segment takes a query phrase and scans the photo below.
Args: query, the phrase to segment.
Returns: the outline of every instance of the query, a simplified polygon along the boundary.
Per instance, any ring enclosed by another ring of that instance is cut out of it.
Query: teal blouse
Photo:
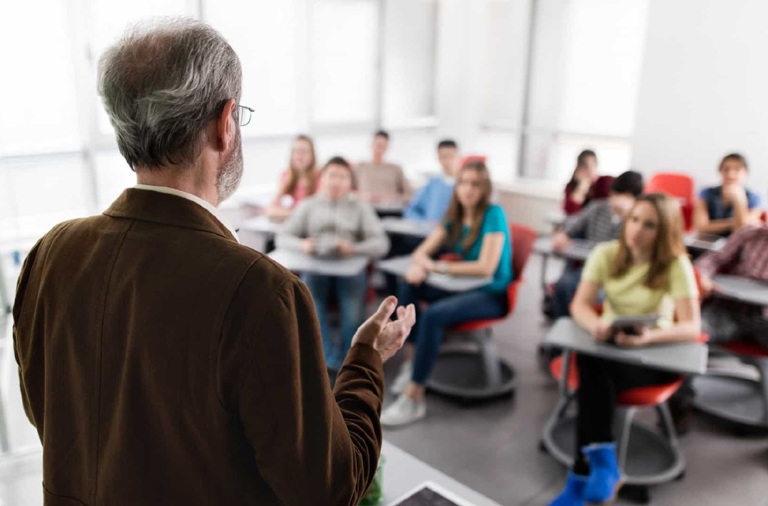
[[[453,252],[462,254],[465,261],[476,261],[479,257],[484,235],[490,233],[504,233],[504,243],[499,263],[494,273],[492,282],[480,288],[480,291],[497,293],[505,291],[507,286],[513,279],[512,258],[512,246],[509,227],[503,209],[495,204],[488,207],[484,215],[479,235],[477,239],[465,254],[462,245],[463,241],[469,231],[469,226],[463,226],[459,242],[453,248]],[[452,224],[443,222],[443,226],[449,233]]]

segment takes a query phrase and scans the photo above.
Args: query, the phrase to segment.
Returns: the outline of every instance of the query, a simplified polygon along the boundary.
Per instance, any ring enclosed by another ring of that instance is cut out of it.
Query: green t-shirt
[[[692,264],[687,256],[682,255],[670,263],[668,269],[666,286],[658,289],[652,289],[645,285],[650,264],[649,262],[633,266],[621,277],[611,277],[610,273],[619,249],[619,241],[610,241],[599,245],[592,251],[583,270],[582,279],[599,284],[605,292],[603,319],[611,321],[615,316],[630,316],[648,314],[660,314],[659,326],[669,326],[673,320],[676,299],[698,298],[698,291]]]

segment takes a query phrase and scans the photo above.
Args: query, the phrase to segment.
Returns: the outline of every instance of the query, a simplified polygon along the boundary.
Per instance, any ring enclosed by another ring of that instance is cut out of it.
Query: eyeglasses
[[[255,110],[249,107],[243,105],[237,104],[237,117],[240,127],[245,126],[249,124],[252,118],[252,114]]]

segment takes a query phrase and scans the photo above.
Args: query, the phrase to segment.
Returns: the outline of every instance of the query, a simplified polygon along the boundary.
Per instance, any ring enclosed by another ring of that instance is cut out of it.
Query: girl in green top
[[[418,309],[421,302],[430,302],[428,308],[417,315],[418,326],[411,332],[411,342],[406,345],[406,359],[391,389],[399,398],[382,413],[381,424],[387,426],[400,426],[416,422],[426,416],[425,386],[437,360],[445,329],[460,323],[473,320],[502,318],[508,311],[507,286],[513,280],[512,263],[512,245],[507,221],[502,207],[489,203],[493,187],[484,161],[472,160],[464,164],[459,173],[451,202],[442,222],[419,246],[412,255],[412,265],[398,291],[398,302],[405,306],[412,303]],[[488,276],[491,282],[475,290],[457,293],[450,292],[425,284],[426,276],[432,272],[446,273],[457,276]],[[448,251],[456,257],[454,261],[436,261],[432,258],[442,251]]]
[[[624,223],[619,240],[600,245],[590,255],[571,308],[574,320],[601,342],[615,339],[616,344],[628,347],[697,340],[701,331],[698,292],[692,267],[682,240],[683,231],[679,203],[661,194],[651,194],[640,197]],[[623,475],[617,464],[611,427],[616,394],[631,388],[668,383],[677,379],[674,374],[614,362],[584,355],[577,355],[579,375],[576,460],[565,490],[552,504],[558,506],[602,503],[613,499],[623,482]],[[617,316],[631,316],[657,313],[660,317],[658,328],[637,328],[637,336],[611,330],[611,320]],[[605,295],[604,313],[600,316],[594,307],[601,289]]]

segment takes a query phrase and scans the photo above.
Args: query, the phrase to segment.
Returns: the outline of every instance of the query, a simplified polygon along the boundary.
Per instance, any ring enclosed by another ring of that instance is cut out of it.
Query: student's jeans
[[[574,297],[581,279],[583,264],[569,261],[566,264],[563,272],[553,288],[553,306],[555,319],[562,317],[570,316],[570,311],[569,307]]]
[[[612,427],[617,395],[629,389],[646,386],[665,384],[675,381],[678,376],[672,373],[617,362],[577,353],[577,364],[579,375],[579,387],[576,395],[578,406],[576,425],[576,456],[573,472],[579,475],[589,475],[589,465],[582,451],[582,447],[597,443],[614,442]]]
[[[364,317],[367,282],[366,273],[364,271],[354,276],[329,276],[305,273],[300,277],[311,292],[321,331],[325,358],[327,366],[332,369],[340,368],[351,346],[351,342],[358,327],[362,324]],[[334,330],[329,327],[329,303],[334,299],[330,297],[334,294],[340,312],[341,326],[341,341],[337,340]]]
[[[439,354],[439,349],[444,337],[445,329],[454,325],[471,320],[501,318],[507,313],[508,306],[506,292],[494,293],[475,291],[459,293],[446,291],[424,284],[416,286],[401,281],[398,291],[398,304],[405,306],[411,303],[415,305],[417,313],[415,326],[411,331],[408,341],[416,344],[412,381],[423,386],[426,383]],[[429,302],[427,309],[422,311],[420,307],[420,302]]]

